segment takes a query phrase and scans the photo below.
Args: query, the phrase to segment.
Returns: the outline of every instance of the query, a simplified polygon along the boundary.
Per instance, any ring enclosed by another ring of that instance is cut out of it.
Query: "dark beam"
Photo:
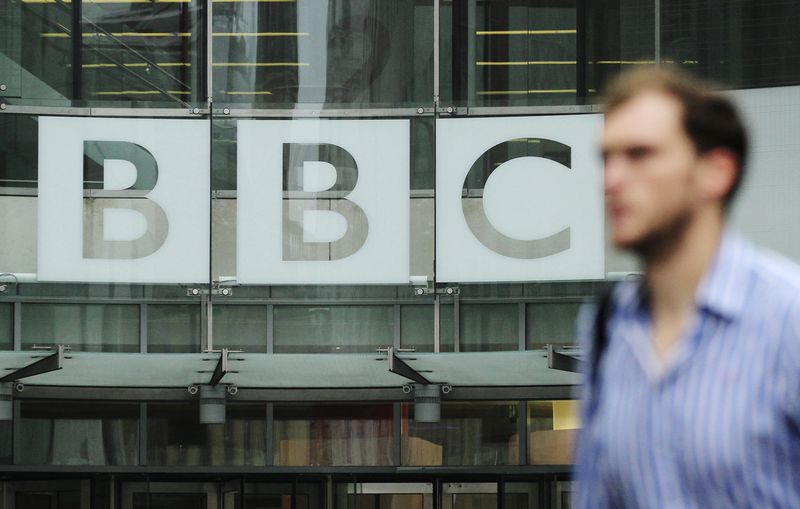
[[[578,373],[579,371],[579,359],[574,357],[556,352],[554,346],[551,344],[547,344],[547,350],[548,368],[553,369]]]
[[[214,370],[211,378],[208,385],[214,386],[218,384],[221,380],[228,372],[228,349],[223,348],[221,351],[220,357]]]
[[[425,384],[427,385],[432,383],[417,371],[415,370],[404,361],[397,356],[394,348],[389,346],[387,354],[389,365],[389,371],[419,383]]]
[[[0,383],[12,382],[21,379],[62,369],[64,362],[64,345],[57,345],[57,350],[53,353],[24,367],[18,369],[0,378]]]

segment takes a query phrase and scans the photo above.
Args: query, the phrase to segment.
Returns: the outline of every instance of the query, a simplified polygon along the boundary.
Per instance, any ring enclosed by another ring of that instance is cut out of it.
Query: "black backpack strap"
[[[611,314],[613,297],[613,288],[600,299],[595,319],[593,340],[589,371],[590,380],[595,393],[596,391],[600,361],[608,343],[608,320]]]

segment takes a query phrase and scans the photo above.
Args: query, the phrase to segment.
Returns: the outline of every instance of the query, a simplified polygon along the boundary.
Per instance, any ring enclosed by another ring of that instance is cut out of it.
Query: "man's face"
[[[673,97],[659,92],[647,91],[633,97],[606,116],[602,144],[605,169],[605,190],[608,213],[611,221],[614,240],[618,247],[644,253],[665,237],[675,233],[690,219],[697,203],[697,170],[698,156],[695,148],[682,127],[682,111],[680,103]]]

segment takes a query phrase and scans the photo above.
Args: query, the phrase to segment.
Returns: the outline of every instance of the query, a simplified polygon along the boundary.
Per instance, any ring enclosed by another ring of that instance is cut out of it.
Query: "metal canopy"
[[[573,356],[564,354],[556,351],[554,345],[548,343],[546,349],[548,364],[548,368],[576,373],[580,373],[579,369],[580,359]]]
[[[236,357],[243,360],[235,371],[226,371],[225,382],[243,388],[372,388],[399,387],[407,383],[406,378],[387,370],[385,363],[375,361],[375,354],[255,354],[239,353]],[[62,370],[40,374],[25,385],[100,387],[130,387],[175,388],[208,383],[208,354],[113,353],[71,352],[69,364]],[[548,368],[548,360],[545,350],[532,351],[439,353],[414,353],[414,370],[419,373],[434,372],[437,380],[445,380],[452,386],[489,387],[542,386],[576,385],[581,381],[578,374]],[[17,368],[30,358],[31,352],[2,352],[0,356],[0,369]]]

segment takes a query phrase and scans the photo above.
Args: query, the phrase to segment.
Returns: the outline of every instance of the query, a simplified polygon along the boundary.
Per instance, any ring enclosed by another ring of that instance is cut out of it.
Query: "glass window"
[[[442,509],[497,509],[498,505],[497,488],[497,483],[491,482],[480,483],[468,482],[459,482],[455,483],[442,483]]]
[[[540,500],[544,490],[543,486],[547,481],[542,481],[538,482],[506,482],[503,487],[504,497],[504,507],[507,509],[538,509],[547,507]]]
[[[555,401],[532,401],[528,403],[527,425],[529,434],[528,443],[528,463],[535,465],[560,465],[572,463],[572,454],[574,446],[575,432],[580,427],[579,412],[579,402],[574,400],[557,400]]]
[[[13,305],[4,303],[0,305],[0,350],[8,350],[13,349]]]
[[[427,303],[418,305],[407,305],[401,307],[401,346],[404,348],[413,348],[417,351],[424,352],[429,352],[433,351],[434,341],[434,307],[433,303]]]
[[[274,409],[274,428],[273,433],[275,448],[274,464],[282,466],[317,466],[340,465],[367,466],[392,464],[393,436],[393,408],[392,404],[329,405],[320,404],[316,405],[276,405]]]
[[[433,87],[432,1],[394,2],[345,0],[322,6],[310,0],[294,2],[221,2],[213,9],[214,53],[214,98],[225,103],[244,103],[262,107],[290,107],[294,104],[382,107],[417,106],[431,103]]]
[[[89,102],[112,101],[124,106],[170,105],[174,107],[184,107],[202,98],[202,80],[204,63],[199,60],[198,47],[204,39],[201,8],[202,2],[187,2],[85,2],[82,6],[82,30],[81,79],[83,99]]]
[[[519,456],[517,430],[518,413],[516,402],[441,402],[441,421],[436,423],[418,423],[414,421],[414,404],[404,403],[402,407],[402,465],[500,465],[517,464]]]
[[[527,349],[543,348],[546,344],[577,344],[576,333],[576,321],[581,307],[580,303],[564,302],[566,303],[536,303],[527,305],[526,329],[527,339]]]
[[[197,405],[189,403],[148,403],[148,464],[169,466],[188,465],[241,465],[262,466],[266,464],[266,407],[262,404],[245,404],[228,402],[226,406],[226,423],[217,425],[200,425]]]
[[[460,351],[484,351],[515,350],[519,349],[519,321],[517,304],[465,304],[460,307]]]
[[[275,306],[274,311],[274,353],[349,352],[374,352],[376,348],[392,346],[394,339],[394,311],[392,306]]]
[[[261,482],[255,483],[247,482],[245,485],[243,509],[284,509],[292,507],[299,509],[320,509],[323,505],[323,487],[319,484],[298,482],[294,484],[284,483],[267,483]],[[294,506],[292,502],[292,492],[296,493]]]
[[[76,351],[134,352],[140,351],[139,316],[139,305],[105,304],[46,304],[24,303],[21,308],[22,349],[31,349],[33,345],[68,344]]]
[[[726,86],[742,88],[797,84],[800,80],[800,31],[796,30],[800,22],[800,10],[796,1],[790,0],[720,2],[707,0],[662,0],[661,5],[661,52],[664,60],[675,62],[681,66],[702,76],[710,78]]]
[[[40,402],[22,401],[21,410],[19,463],[29,465],[135,465],[138,461],[138,431],[139,409],[138,404],[59,402]]]
[[[0,129],[4,134],[0,139],[0,187],[36,187],[37,183],[38,163],[38,127],[36,118],[25,115],[2,114],[0,118]],[[19,197],[3,196],[0,204],[4,209],[4,217],[14,217],[10,214],[18,213],[22,206],[21,202],[26,201],[35,206],[35,199],[31,197],[17,196]],[[14,229],[12,234],[17,241],[24,232]]]
[[[267,344],[267,308],[263,306],[250,305],[246,306],[234,305],[215,305],[213,309],[214,316],[213,318],[214,348],[220,348],[240,349],[246,352],[266,352]]]
[[[199,305],[148,305],[147,316],[148,328],[147,332],[148,340],[148,352],[159,353],[188,353],[200,351],[200,332],[201,328],[200,317],[201,309]]]
[[[73,9],[69,3],[57,2],[2,2],[0,9],[0,19],[3,29],[0,33],[0,75],[7,89],[0,94],[9,97],[19,97],[39,100],[46,104],[63,105],[73,96],[72,73],[71,63],[73,58],[71,32]]]

